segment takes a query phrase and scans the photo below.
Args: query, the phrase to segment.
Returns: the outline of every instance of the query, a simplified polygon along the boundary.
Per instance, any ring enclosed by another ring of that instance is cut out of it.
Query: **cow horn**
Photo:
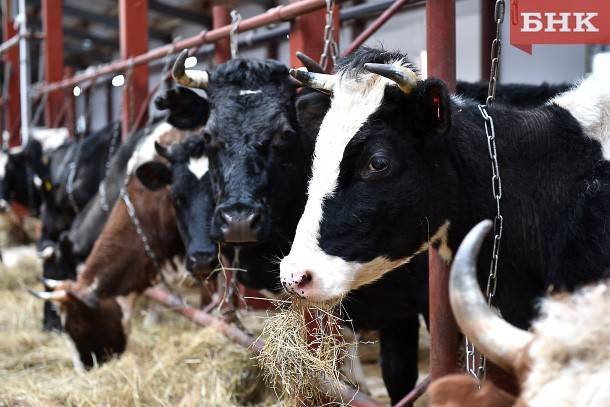
[[[297,50],[296,55],[296,56],[306,69],[310,72],[323,74],[324,70],[322,66],[317,62],[310,57],[303,53]]]
[[[46,278],[42,278],[41,280],[45,286],[51,289],[54,289],[60,286],[60,285],[64,283],[64,281],[62,280],[58,280]]]
[[[336,77],[334,75],[326,74],[314,73],[299,69],[290,69],[290,75],[300,82],[304,85],[328,94],[332,94],[334,85],[336,81]]]
[[[67,293],[65,290],[49,291],[50,292],[42,291],[42,292],[29,289],[27,291],[35,297],[43,300],[58,301],[64,301],[67,297]]]
[[[449,290],[450,301],[456,320],[462,331],[474,344],[480,352],[502,368],[512,370],[518,354],[533,338],[532,333],[516,328],[508,323],[491,310],[481,292],[476,275],[476,266],[478,254],[483,241],[492,226],[492,221],[486,220],[476,225],[465,237],[456,255],[451,271]]]
[[[53,255],[55,250],[53,246],[46,246],[46,247],[37,253],[38,257],[43,260],[47,260],[51,258]]]
[[[400,89],[406,94],[410,94],[417,85],[417,75],[415,72],[408,68],[391,64],[366,63],[364,66],[367,71],[387,78],[397,83]]]
[[[173,66],[172,75],[175,81],[181,85],[188,87],[195,88],[206,89],[209,81],[208,73],[203,70],[197,70],[185,69],[184,64],[188,56],[188,50],[185,49],[180,53]]]

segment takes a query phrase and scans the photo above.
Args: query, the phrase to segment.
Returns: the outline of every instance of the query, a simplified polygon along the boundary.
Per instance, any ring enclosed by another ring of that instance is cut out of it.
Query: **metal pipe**
[[[293,18],[325,7],[325,0],[305,0],[294,3],[278,6],[256,16],[243,20],[240,24],[238,32],[243,32]],[[145,64],[157,59],[165,57],[183,49],[197,47],[206,43],[211,43],[229,37],[231,25],[227,25],[208,31],[202,31],[197,35],[183,39],[136,56],[132,59],[134,66]],[[129,66],[131,60],[121,60],[100,67],[91,71],[55,83],[43,85],[38,90],[39,94],[74,86],[81,82],[87,81],[100,76],[126,70]]]
[[[437,249],[429,247],[429,279],[430,355],[430,376],[433,381],[443,376],[457,371],[457,355],[459,331],[449,303],[448,286],[450,271],[449,265],[440,257]]]
[[[426,32],[428,77],[435,77],[444,81],[451,92],[455,92],[456,78],[456,35],[455,0],[436,0],[426,2]]]
[[[1,44],[0,45],[0,55],[6,52],[15,46],[18,45],[21,37],[20,33],[19,35],[15,35],[6,41]]]
[[[171,310],[184,316],[196,323],[202,326],[210,326],[215,328],[236,343],[250,349],[255,353],[259,353],[264,348],[264,342],[261,338],[257,339],[241,330],[234,325],[229,323],[206,312],[194,308],[184,304],[181,300],[164,290],[156,287],[152,287],[147,289],[144,293],[148,297],[158,302]],[[368,396],[349,386],[342,384],[338,389],[334,388],[328,390],[333,393],[337,390],[342,400],[351,400],[349,405],[355,407],[380,407],[380,404]],[[323,386],[325,381],[321,381]]]
[[[403,7],[409,4],[423,2],[420,0],[397,0],[390,5],[382,14],[361,33],[354,40],[342,54],[344,56],[351,54],[354,50],[360,46],[377,31],[394,15]]]
[[[426,392],[431,382],[431,377],[427,376],[424,380],[417,384],[414,389],[410,392],[393,407],[409,407]]]
[[[29,89],[30,85],[29,80],[29,51],[27,35],[27,19],[26,0],[19,0],[19,59],[20,63],[19,67],[20,71],[20,88],[21,110],[21,145],[25,147],[29,139],[30,111]]]

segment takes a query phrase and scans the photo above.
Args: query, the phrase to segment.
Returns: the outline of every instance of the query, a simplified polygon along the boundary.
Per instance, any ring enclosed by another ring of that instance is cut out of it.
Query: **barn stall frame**
[[[62,0],[42,0],[45,83],[34,85],[34,98],[44,105],[44,124],[49,127],[57,127],[62,124],[74,129],[74,99],[72,87],[88,82],[93,86],[96,80],[118,73],[126,73],[132,80],[123,90],[122,122],[125,136],[144,123],[150,98],[158,86],[148,91],[148,64],[165,58],[185,48],[191,49],[191,53],[214,51],[214,62],[218,64],[230,59],[229,39],[231,28],[231,20],[228,9],[222,6],[213,6],[213,27],[198,34],[148,51],[147,17],[148,1],[119,0],[120,60],[93,68],[75,75],[63,65]],[[364,42],[397,12],[408,6],[426,5],[428,75],[443,79],[452,90],[456,87],[455,0],[405,0],[387,1],[377,4],[359,4],[339,12],[338,0],[334,19],[336,28],[344,20],[365,18],[384,11],[378,18],[358,35],[344,53],[348,54]],[[289,33],[291,65],[300,65],[293,53],[298,50],[313,56],[320,55],[323,43],[325,7],[326,0],[298,0],[241,21],[237,32],[244,32],[277,23],[290,21],[290,30],[278,27],[249,39],[247,45],[271,42],[268,51],[271,57],[277,52],[273,44]],[[430,316],[430,335],[431,339],[430,376],[400,402],[399,406],[411,405],[425,390],[429,382],[457,370],[458,330],[449,305],[448,294],[449,265],[442,260],[434,247],[429,249]],[[4,37],[10,39],[1,45],[6,68],[10,75],[6,98],[2,98],[3,126],[10,134],[10,145],[19,145],[19,122],[20,102],[25,103],[19,96],[19,49],[15,46],[20,35],[16,32],[11,10],[6,10],[2,21]],[[204,320],[219,326],[220,322],[205,319],[201,311],[187,309],[166,293],[148,290],[147,295],[155,300],[200,323]],[[493,38],[489,8],[483,0],[481,21],[482,33],[482,75],[488,71],[487,51]],[[352,405],[365,406],[379,405],[373,400],[358,396]]]

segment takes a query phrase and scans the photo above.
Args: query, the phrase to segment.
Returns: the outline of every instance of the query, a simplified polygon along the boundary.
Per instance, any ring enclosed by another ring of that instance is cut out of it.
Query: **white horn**
[[[53,255],[55,250],[53,246],[46,246],[43,250],[37,253],[38,257],[43,260],[47,260],[51,258]]]
[[[478,254],[483,241],[492,226],[492,221],[486,220],[476,225],[465,237],[457,252],[451,271],[449,287],[450,302],[457,322],[463,332],[475,345],[479,351],[499,366],[509,371],[513,369],[518,355],[533,338],[531,333],[517,328],[511,325],[497,315],[491,310],[482,294],[476,275],[476,266]]]
[[[184,64],[188,56],[188,50],[186,49],[180,53],[173,66],[172,75],[175,81],[181,85],[188,87],[195,88],[206,89],[208,85],[209,79],[208,73],[203,70],[197,70],[185,69]]]
[[[304,85],[320,91],[327,94],[332,94],[334,86],[337,80],[335,75],[317,73],[309,72],[305,70],[297,69],[290,69],[290,75],[300,82]]]
[[[397,83],[400,89],[406,94],[410,94],[416,87],[418,78],[416,73],[410,69],[405,67],[389,64],[366,63],[364,66],[367,71],[387,78]]]
[[[64,290],[52,291],[48,292],[42,291],[42,292],[29,289],[28,288],[28,292],[37,298],[44,300],[57,301],[62,301],[66,299],[67,297],[67,292]]]

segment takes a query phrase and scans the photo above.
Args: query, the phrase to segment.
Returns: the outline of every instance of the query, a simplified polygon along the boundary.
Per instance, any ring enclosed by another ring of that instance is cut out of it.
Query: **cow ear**
[[[171,184],[172,176],[171,171],[165,164],[155,161],[151,161],[141,164],[136,170],[136,175],[140,182],[147,188],[153,191],[158,190],[170,184]]]
[[[451,122],[451,108],[449,92],[444,82],[434,78],[426,80],[417,87],[416,94],[418,110],[419,114],[419,122],[423,124],[424,128],[428,129],[432,129],[435,134],[443,134],[449,129]]]
[[[310,93],[303,94],[296,100],[296,107],[297,119],[300,126],[310,138],[314,141],[318,133],[322,121],[330,106],[330,97],[324,94],[313,91]]]
[[[154,102],[157,110],[167,110],[168,114],[166,120],[171,125],[181,130],[189,130],[196,129],[206,124],[209,114],[209,104],[207,100],[199,95],[194,91],[184,87],[176,87],[178,88],[168,90],[162,95],[157,97]]]

